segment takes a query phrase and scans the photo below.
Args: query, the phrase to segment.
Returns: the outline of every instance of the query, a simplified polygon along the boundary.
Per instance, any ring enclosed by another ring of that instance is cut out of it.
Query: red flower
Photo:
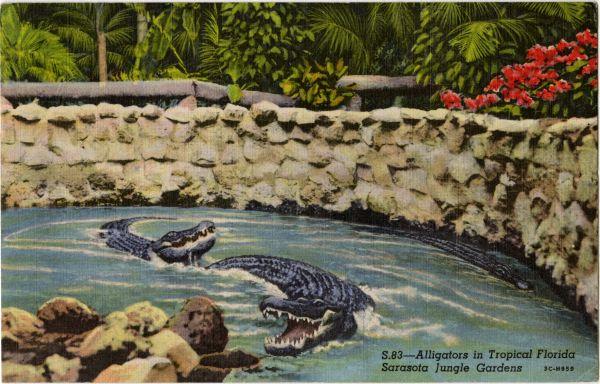
[[[576,43],[574,42],[568,42],[563,39],[561,39],[561,40],[556,46],[556,48],[558,52],[562,52],[568,48],[570,48],[576,46]]]
[[[583,46],[591,45],[593,48],[597,48],[597,44],[598,40],[597,38],[597,34],[591,34],[590,30],[586,28],[586,30],[577,34],[576,37],[579,44]]]
[[[441,100],[444,104],[447,109],[461,109],[462,107],[461,99],[460,95],[459,95],[454,92],[450,90],[447,90],[440,95]]]
[[[551,101],[555,100],[556,96],[555,93],[551,92],[547,89],[542,89],[542,91],[538,91],[536,94],[536,97],[540,98],[546,101]]]
[[[591,74],[597,71],[597,57],[593,57],[589,60],[587,65],[583,67],[580,73],[582,75]]]
[[[474,111],[478,109],[477,103],[476,100],[475,100],[471,98],[464,98],[465,106],[472,111]]]
[[[501,87],[505,84],[504,81],[501,76],[495,76],[490,82],[487,87],[484,88],[484,91],[489,91],[498,92],[500,88]]]
[[[492,105],[498,103],[500,99],[499,98],[496,94],[490,93],[492,94],[487,94],[487,105]]]
[[[594,89],[597,89],[598,85],[598,81],[597,77],[593,77],[595,78],[590,79],[589,85]]]
[[[559,80],[555,82],[556,88],[558,92],[563,93],[568,91],[571,90],[572,87],[570,83],[565,80]]]

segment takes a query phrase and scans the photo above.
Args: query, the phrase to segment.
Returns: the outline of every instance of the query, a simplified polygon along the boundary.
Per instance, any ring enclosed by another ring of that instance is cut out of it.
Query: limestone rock
[[[227,104],[225,108],[222,110],[220,115],[222,120],[232,123],[240,123],[248,111],[245,107],[239,106],[231,104]]]
[[[306,146],[301,144],[296,141],[288,141],[283,148],[285,152],[287,158],[294,160],[301,161],[308,161],[308,151]]]
[[[124,312],[128,319],[128,327],[132,329],[143,336],[148,336],[159,332],[166,324],[168,320],[168,317],[163,310],[154,306],[148,301],[132,304],[124,310]]]
[[[307,177],[310,167],[308,164],[287,159],[283,163],[277,172],[277,176],[286,179],[295,180],[299,180],[304,179]]]
[[[192,163],[198,165],[202,167],[210,167],[214,166],[217,160],[217,150],[213,147],[207,144],[200,146],[196,152],[195,156],[192,160]]]
[[[25,148],[21,158],[21,162],[26,165],[30,167],[36,168],[40,168],[45,167],[49,165],[59,163],[59,157],[55,154],[48,150],[45,146],[39,145],[34,146]]]
[[[80,358],[68,359],[57,354],[54,354],[46,358],[44,365],[44,369],[52,382],[77,382],[79,378],[79,371],[81,368]]]
[[[296,122],[296,116],[301,109],[299,108],[286,107],[282,107],[277,109],[277,121],[283,124],[291,124]]]
[[[402,113],[400,108],[396,107],[391,107],[384,109],[377,109],[372,111],[370,116],[373,120],[392,125],[397,125],[402,122]]]
[[[483,175],[481,168],[477,162],[471,152],[464,152],[458,155],[457,155],[449,162],[448,167],[448,171],[453,178],[460,183],[464,183],[470,178],[474,175]]]
[[[312,139],[311,135],[300,128],[295,126],[289,136],[290,139],[301,143],[306,144],[310,143]]]
[[[138,123],[140,127],[140,137],[168,137],[173,129],[173,125],[174,125],[172,121],[163,116],[154,120],[144,119],[139,119]]]
[[[112,104],[104,103],[105,102],[98,104],[97,109],[98,115],[99,113],[100,118],[117,118],[121,116],[122,111],[124,107],[122,105],[118,104]]]
[[[47,109],[38,105],[37,102],[32,102],[32,103],[21,105],[11,111],[11,115],[15,118],[26,122],[31,123],[39,121],[46,117]]]
[[[450,111],[446,109],[442,108],[439,109],[431,110],[430,110],[426,112],[425,118],[426,120],[434,122],[441,123],[447,120],[448,116],[450,115]]]
[[[95,361],[101,364],[107,365],[111,362],[126,361],[130,351],[135,348],[135,335],[127,328],[129,320],[124,312],[113,312],[105,319],[106,323],[95,328],[86,334],[80,345],[72,347],[68,351],[81,358],[86,366]],[[101,356],[110,357],[99,361],[96,359]]]
[[[198,365],[200,359],[198,355],[182,337],[170,330],[165,329],[148,338],[149,346],[148,352],[153,356],[160,357],[165,357],[174,363],[178,372],[185,377],[188,376],[195,366]]]
[[[142,108],[141,112],[141,116],[147,119],[154,120],[162,116],[164,112],[163,109],[155,105],[151,104],[147,104]]]
[[[270,124],[267,128],[266,132],[268,141],[273,144],[282,144],[287,142],[288,141],[288,137],[287,135],[279,125],[275,124]]]
[[[263,126],[272,122],[276,119],[279,108],[276,104],[265,100],[261,101],[261,102],[253,104],[250,109],[250,114],[252,118],[256,121],[259,126]]]
[[[224,324],[223,319],[222,312],[213,301],[205,297],[197,296],[187,300],[178,314],[171,318],[168,323],[168,327],[174,332],[181,336],[199,354],[203,354],[223,351],[228,341],[228,331]]]
[[[102,383],[123,382],[138,383],[171,382],[177,382],[177,376],[175,368],[171,361],[165,358],[157,357],[151,357],[143,359],[137,358],[127,362],[122,365],[112,365],[104,370],[95,378],[93,382]]]
[[[400,186],[399,187],[424,193],[428,193],[427,174],[424,170],[420,169],[409,169],[405,170],[399,170],[394,173],[393,179],[396,185]]]
[[[192,112],[187,108],[185,108],[178,106],[167,109],[165,112],[164,117],[176,123],[189,123],[192,117]]]
[[[111,143],[108,150],[107,159],[108,161],[119,162],[128,162],[133,161],[137,159],[135,148],[133,144],[120,143]]]
[[[10,112],[13,108],[13,106],[11,102],[4,97],[2,96],[0,96],[0,114],[4,114]]]
[[[425,111],[417,109],[411,108],[400,108],[400,115],[403,121],[414,124],[421,120],[422,120],[428,117],[428,113]]]
[[[75,123],[77,116],[79,108],[78,106],[60,106],[56,107],[51,107],[47,110],[46,117],[47,121],[53,124],[61,126],[69,126]]]
[[[211,107],[200,107],[193,110],[192,117],[198,126],[205,126],[213,124],[218,120],[219,116],[221,110],[217,108]]]
[[[196,135],[195,131],[189,124],[185,123],[186,124],[175,124],[173,129],[170,135],[171,141],[178,143],[186,143],[192,140]]]
[[[134,106],[130,106],[123,108],[123,109],[121,113],[121,117],[125,122],[130,123],[135,123],[141,115],[142,110],[140,107]]]
[[[312,111],[311,111],[304,109],[298,109],[296,114],[295,117],[295,121],[297,125],[302,126],[311,126],[315,124],[316,122],[316,114]]]
[[[18,364],[6,361],[2,361],[2,382],[27,382],[31,383],[40,382],[47,382],[46,378],[42,374],[43,372],[41,368],[32,365]]]
[[[327,165],[331,162],[333,158],[333,154],[330,148],[325,144],[316,142],[312,142],[307,146],[308,154],[308,163],[317,167],[323,167]]]
[[[359,128],[362,124],[364,120],[368,119],[370,116],[370,112],[348,111],[342,111],[340,114],[339,119],[343,122],[345,127],[355,130]]]
[[[37,313],[37,317],[43,321],[45,329],[50,332],[69,333],[79,334],[92,329],[99,325],[100,319],[99,315],[85,304],[76,299],[68,297],[57,297],[48,301],[41,306]]]
[[[44,331],[44,325],[42,321],[30,313],[15,307],[6,307],[2,309],[2,332],[9,332],[18,339],[31,339],[40,336]]]
[[[237,146],[232,144],[230,145],[226,145],[221,154],[220,160],[222,164],[236,164],[240,159],[242,155],[242,149]]]

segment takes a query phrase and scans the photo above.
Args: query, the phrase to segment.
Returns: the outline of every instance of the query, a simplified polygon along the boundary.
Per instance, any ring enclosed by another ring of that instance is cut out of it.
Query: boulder
[[[215,147],[205,144],[199,147],[195,153],[192,159],[191,158],[192,163],[204,167],[211,167],[216,164],[217,156],[217,151]]]
[[[2,363],[2,382],[26,382],[30,383],[41,382],[47,382],[46,378],[42,375],[43,371],[41,367],[37,367],[32,365],[18,364],[10,362],[4,361]]]
[[[154,306],[148,301],[143,302],[136,303],[125,308],[124,312],[128,319],[128,327],[134,330],[138,334],[144,336],[148,336],[159,332],[166,324],[169,318],[163,310]]]
[[[39,337],[44,331],[44,323],[39,319],[30,313],[21,309],[14,307],[6,307],[2,309],[2,333],[9,332],[17,339],[29,339]]]
[[[305,144],[310,143],[313,138],[310,134],[298,127],[294,127],[292,131],[289,136],[289,139]]]
[[[81,368],[80,358],[68,359],[57,354],[54,354],[46,358],[43,366],[47,376],[49,377],[51,382],[77,382],[79,378],[79,371]]]
[[[48,301],[41,306],[37,313],[37,317],[43,321],[45,329],[50,332],[54,332],[78,334],[85,332],[94,328],[100,324],[100,316],[92,309],[85,304],[76,299],[68,297],[57,297]]]
[[[400,108],[396,107],[391,107],[384,109],[377,109],[372,111],[370,118],[376,121],[382,122],[382,123],[390,125],[397,125],[402,122],[402,113]]]
[[[330,148],[326,145],[321,143],[313,142],[307,146],[308,156],[308,163],[317,167],[323,167],[327,165],[332,161],[333,157],[333,153]]]
[[[203,354],[223,351],[228,341],[228,332],[223,320],[222,312],[212,300],[202,296],[198,296],[188,299],[185,303],[179,313],[172,317],[168,322],[168,326],[171,330],[179,335],[199,354]]]
[[[182,337],[167,328],[148,338],[149,347],[148,351],[152,356],[161,357],[165,357],[174,363],[178,373],[185,377],[189,375],[189,374],[198,363],[200,359],[198,355]]]
[[[125,362],[130,358],[132,353],[138,346],[136,342],[139,342],[134,334],[128,327],[128,319],[125,313],[121,312],[114,312],[106,317],[104,324],[95,328],[84,335],[80,343],[68,347],[67,351],[76,357],[80,358],[84,368],[80,372],[80,378],[84,381],[89,381],[95,377],[98,373],[113,364],[120,364]]]
[[[110,366],[101,372],[93,381],[99,383],[124,382],[135,383],[175,382],[177,382],[177,377],[176,370],[172,362],[165,358],[159,357],[150,357],[145,359],[137,358],[120,365],[115,364]]]

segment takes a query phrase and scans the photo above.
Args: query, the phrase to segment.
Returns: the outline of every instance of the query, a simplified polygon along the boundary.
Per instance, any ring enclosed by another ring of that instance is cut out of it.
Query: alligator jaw
[[[302,317],[283,310],[267,307],[262,312],[265,319],[271,315],[276,318],[284,317],[287,322],[287,327],[281,334],[274,336],[269,336],[265,338],[265,350],[269,353],[275,355],[296,355],[307,349],[312,348],[332,325],[324,325],[327,321],[335,312],[327,310],[321,318],[314,319],[309,317]]]

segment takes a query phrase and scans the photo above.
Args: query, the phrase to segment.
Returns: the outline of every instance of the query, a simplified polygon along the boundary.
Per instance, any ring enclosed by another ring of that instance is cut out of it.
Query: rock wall
[[[598,272],[597,219],[597,119],[502,120],[492,116],[444,110],[425,111],[395,107],[367,112],[336,111],[318,112],[295,108],[281,108],[265,101],[248,108],[237,106],[195,108],[195,103],[186,102],[165,111],[153,105],[140,107],[105,104],[44,108],[34,103],[13,108],[6,100],[2,104],[2,207],[158,204],[204,205],[244,208],[250,203],[276,207],[291,201],[301,206],[316,206],[332,212],[343,212],[357,205],[388,217],[449,228],[456,233],[482,237],[493,243],[507,242],[518,248],[542,270],[548,270],[557,285],[569,288],[575,302],[584,306],[593,319],[597,321]]]

